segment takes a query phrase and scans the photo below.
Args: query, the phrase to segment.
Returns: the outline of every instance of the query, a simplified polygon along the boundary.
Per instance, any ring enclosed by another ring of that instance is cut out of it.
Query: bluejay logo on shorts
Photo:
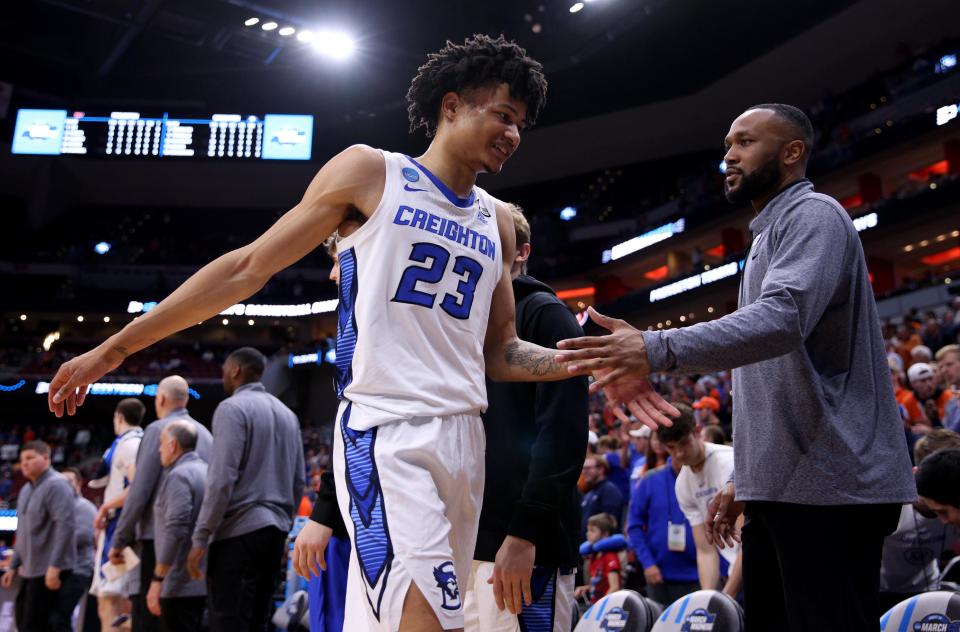
[[[440,588],[443,599],[442,608],[449,610],[458,610],[462,607],[457,580],[452,562],[448,561],[433,569],[433,574],[439,588]]]
[[[929,614],[919,621],[914,623],[913,628],[914,632],[958,632],[960,629],[960,621],[952,621],[943,614],[937,613],[935,614]]]
[[[628,622],[630,613],[619,607],[614,607],[605,614],[599,628],[604,632],[618,632],[626,629],[627,622]]]
[[[699,608],[687,615],[681,628],[681,632],[709,632],[713,630],[717,615],[709,612],[703,608]]]

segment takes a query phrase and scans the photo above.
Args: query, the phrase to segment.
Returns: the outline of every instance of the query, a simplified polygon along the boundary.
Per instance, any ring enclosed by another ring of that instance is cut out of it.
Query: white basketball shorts
[[[487,581],[492,578],[494,566],[492,562],[474,561],[464,600],[465,608],[465,632],[571,632],[574,598],[575,569],[571,568],[558,568],[534,567],[531,582],[533,602],[530,606],[524,605],[519,615],[510,614],[509,610],[499,610],[494,599],[493,586]]]
[[[477,536],[479,513],[483,497],[485,434],[479,415],[403,418],[380,424],[360,432],[350,426],[365,427],[364,407],[344,400],[340,405],[334,439],[334,466],[338,503],[353,544],[349,570],[343,630],[357,631],[396,632],[399,627],[403,603],[412,580],[433,608],[444,630],[464,627],[464,615],[459,579],[469,577]],[[383,411],[371,411],[367,413],[382,421]]]

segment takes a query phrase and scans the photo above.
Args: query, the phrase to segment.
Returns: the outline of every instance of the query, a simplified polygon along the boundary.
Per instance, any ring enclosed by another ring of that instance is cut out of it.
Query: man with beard
[[[731,544],[740,537],[734,522],[745,510],[742,547],[746,618],[750,630],[877,630],[879,569],[883,538],[895,529],[902,504],[915,501],[916,493],[902,426],[889,376],[877,311],[858,234],[848,214],[833,198],[815,192],[805,173],[814,131],[803,111],[789,105],[767,104],[749,108],[732,123],[727,139],[725,194],[733,204],[751,203],[758,216],[750,224],[754,239],[745,260],[738,310],[722,318],[680,329],[640,332],[624,322],[591,312],[592,319],[613,332],[608,336],[561,341],[558,357],[576,375],[602,366],[606,374],[590,387],[597,390],[613,379],[639,379],[654,371],[705,373],[733,367],[735,476],[709,504],[705,533],[719,543]],[[643,403],[629,402],[628,409],[642,411]]]

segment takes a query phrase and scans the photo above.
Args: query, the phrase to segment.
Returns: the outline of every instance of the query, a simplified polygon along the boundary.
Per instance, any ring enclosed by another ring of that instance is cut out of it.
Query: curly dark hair
[[[436,133],[442,96],[449,92],[462,93],[466,90],[493,84],[507,83],[511,96],[527,103],[526,124],[534,124],[545,102],[547,83],[541,64],[527,55],[526,50],[514,42],[506,40],[502,35],[496,38],[478,33],[460,45],[448,41],[439,52],[428,55],[428,61],[419,68],[406,95],[411,132],[424,126],[428,137]]]

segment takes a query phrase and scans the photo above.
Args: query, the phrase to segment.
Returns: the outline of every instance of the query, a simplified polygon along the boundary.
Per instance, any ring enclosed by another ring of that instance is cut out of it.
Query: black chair
[[[678,600],[664,610],[652,628],[652,632],[685,632],[689,630],[710,630],[714,632],[742,632],[744,628],[744,615],[741,606],[733,599],[720,591],[712,590],[700,590]]]

